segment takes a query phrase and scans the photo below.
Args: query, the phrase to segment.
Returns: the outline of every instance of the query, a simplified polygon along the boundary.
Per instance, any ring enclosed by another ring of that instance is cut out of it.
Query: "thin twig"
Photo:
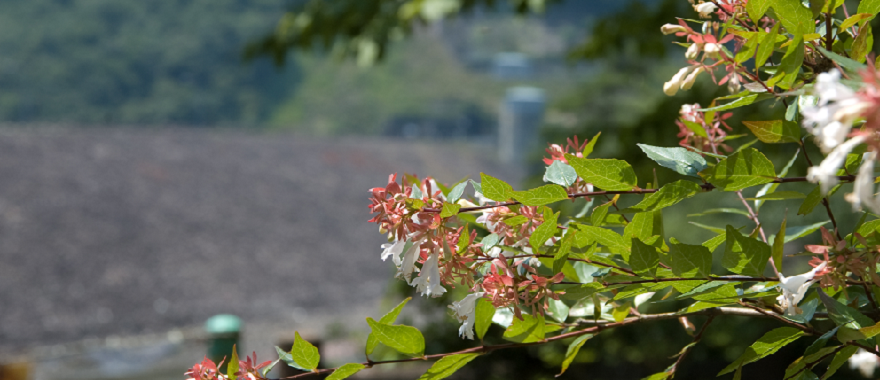
[[[679,356],[676,361],[673,365],[668,373],[669,374],[668,378],[673,378],[679,367],[682,362],[689,352],[692,351],[696,344],[699,343],[704,333],[712,321],[714,320],[715,316],[713,315],[703,324],[700,330],[694,337],[693,343],[686,348]]]

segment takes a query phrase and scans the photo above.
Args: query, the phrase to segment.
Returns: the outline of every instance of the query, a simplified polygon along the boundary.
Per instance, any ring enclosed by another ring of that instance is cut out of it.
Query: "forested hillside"
[[[0,3],[0,120],[20,122],[59,122],[83,124],[113,124],[256,125],[265,119],[276,103],[287,95],[295,86],[299,72],[294,64],[287,65],[283,71],[277,70],[266,60],[245,64],[241,61],[241,48],[248,40],[270,31],[288,2],[280,0],[177,0],[143,1],[93,0],[83,1],[55,0],[5,0]]]
[[[400,41],[389,60],[372,68],[363,68],[320,52],[292,52],[284,67],[274,67],[267,57],[245,62],[242,57],[244,46],[271,32],[286,9],[303,1],[283,0],[172,0],[138,1],[98,0],[0,0],[0,122],[81,125],[271,127],[323,135],[384,133],[396,120],[473,119],[490,126],[505,87],[524,83],[547,88],[552,98],[570,91],[575,86],[564,60],[567,50],[585,39],[588,21],[604,15],[621,4],[608,0],[583,3],[570,1],[549,6],[544,17],[513,18],[502,0],[494,11],[483,9],[447,23],[441,28],[421,28],[415,40]],[[494,81],[488,67],[496,53],[517,50],[531,59],[540,75],[515,83]]]

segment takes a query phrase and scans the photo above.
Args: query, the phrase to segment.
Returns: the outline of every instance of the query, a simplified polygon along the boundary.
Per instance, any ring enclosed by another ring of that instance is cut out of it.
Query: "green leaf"
[[[578,285],[574,287],[570,287],[565,289],[565,293],[560,296],[562,299],[571,300],[580,300],[589,297],[598,292],[602,292],[604,288],[602,284],[597,282],[592,282],[584,284]]]
[[[744,210],[735,208],[717,208],[713,209],[709,209],[697,214],[688,214],[687,217],[693,217],[709,215],[714,214],[725,213],[729,213],[742,215],[748,217],[750,216],[748,212]]]
[[[781,191],[767,194],[752,198],[744,198],[747,200],[760,200],[765,201],[778,200],[801,199],[807,198],[805,194],[795,191]]]
[[[653,236],[662,237],[664,234],[662,220],[662,211],[657,211],[649,212],[642,212],[634,215],[631,222],[624,227],[623,245],[623,251],[629,248],[630,239],[634,237],[638,238],[646,242]],[[629,260],[628,252],[614,252],[622,254],[625,260]]]
[[[872,29],[869,23],[866,23],[859,28],[859,33],[853,42],[852,49],[850,54],[853,59],[858,62],[865,62],[866,58],[866,54],[871,50],[871,46],[868,46],[869,42],[873,41]]]
[[[590,220],[593,226],[600,227],[603,225],[608,212],[609,207],[615,202],[611,201],[596,207],[591,214]]]
[[[865,13],[873,15],[880,13],[880,0],[861,0],[857,9],[857,13]]]
[[[342,380],[347,378],[366,368],[363,364],[357,363],[348,363],[336,369],[331,375],[326,378],[326,380]]]
[[[612,230],[603,228],[579,224],[574,224],[579,231],[578,238],[584,238],[590,241],[595,241],[604,246],[609,248],[612,252],[628,256],[628,247],[623,237]]]
[[[405,299],[393,309],[384,315],[379,321],[381,323],[390,324],[394,323],[405,305],[413,298],[409,297]],[[372,353],[379,342],[378,338],[372,333],[370,333],[367,339],[366,348],[365,350],[367,355],[373,354]]]
[[[720,376],[733,371],[742,366],[754,362],[774,353],[786,345],[796,340],[805,334],[803,331],[792,327],[781,327],[766,333],[753,344],[735,361],[729,365],[717,375]]]
[[[525,191],[514,191],[510,192],[511,196],[518,201],[527,206],[540,206],[568,199],[568,195],[565,189],[558,185],[553,184],[549,184],[537,188]]]
[[[279,360],[283,361],[290,367],[300,370],[305,371],[310,371],[303,367],[293,360],[291,353],[286,352],[279,347],[276,346],[276,351],[279,356]]]
[[[701,228],[711,231],[718,234],[721,234],[725,232],[725,229],[711,226],[691,221],[692,222],[688,222],[688,223],[698,227]]]
[[[693,197],[702,190],[699,184],[693,182],[682,180],[663,185],[657,192],[646,195],[642,201],[631,207],[621,211],[622,213],[631,212],[650,212],[674,205],[685,199]]]
[[[873,321],[858,311],[858,310],[843,304],[826,294],[821,288],[817,290],[819,298],[826,307],[828,311],[829,317],[836,325],[853,329],[857,329],[874,325]]]
[[[227,364],[227,369],[226,373],[228,378],[232,380],[237,380],[236,372],[238,372],[240,368],[239,365],[239,358],[237,352],[236,345],[233,345],[231,356],[229,361]]]
[[[309,370],[313,370],[317,368],[320,360],[320,355],[317,348],[306,340],[302,339],[298,332],[295,332],[295,338],[293,346],[290,353],[291,353],[292,359],[305,368]]]
[[[567,370],[574,359],[577,355],[580,349],[584,344],[588,340],[594,336],[591,334],[587,334],[579,337],[572,342],[569,346],[566,353],[565,358],[562,364],[560,373],[556,375],[556,378],[560,376]]]
[[[820,187],[816,186],[807,196],[804,201],[799,208],[798,215],[806,215],[811,213],[817,205],[821,202],[822,198]]]
[[[839,65],[843,68],[849,71],[854,73],[864,69],[868,66],[850,58],[844,57],[832,52],[825,49],[821,46],[815,46],[821,53]]]
[[[522,314],[523,319],[514,318],[513,322],[503,334],[503,338],[514,342],[521,343],[537,342],[544,339],[545,334],[544,327],[545,323],[543,314],[537,317],[525,314]]]
[[[575,238],[576,232],[573,228],[563,237],[558,249],[554,256],[553,265],[553,273],[559,273],[567,262],[572,245]]]
[[[491,324],[496,310],[489,299],[481,298],[477,300],[475,308],[475,323],[474,328],[478,339],[482,340],[488,330],[488,329]]]
[[[680,147],[668,148],[659,147],[643,144],[637,144],[646,155],[663,167],[671,169],[681,174],[700,178],[698,173],[707,167],[707,161],[699,154]]]
[[[550,313],[544,315],[548,315],[555,320],[560,323],[564,323],[568,317],[569,312],[570,308],[565,303],[560,300],[548,299],[547,302],[548,309],[546,310]]]
[[[571,186],[577,180],[577,173],[574,168],[562,161],[557,160],[547,167],[543,179],[546,182],[550,182],[565,187]]]
[[[774,240],[772,246],[772,257],[777,271],[782,271],[782,265],[785,239],[787,218],[784,217],[779,231],[777,235],[777,239]]]
[[[742,64],[750,59],[755,56],[759,41],[759,38],[748,38],[745,43],[742,47],[740,51],[735,55],[735,62],[738,64]]]
[[[850,357],[857,352],[859,347],[855,346],[847,346],[840,350],[834,357],[828,368],[821,378],[823,380],[827,379],[833,375],[842,366],[847,363]]]
[[[656,276],[656,273],[660,258],[659,254],[654,246],[645,244],[637,238],[633,236],[632,241],[632,252],[629,259],[629,263],[635,273],[648,273],[652,276]]]
[[[692,121],[687,120],[683,120],[684,125],[690,130],[695,133],[695,135],[702,137],[708,137],[708,135],[705,129],[702,125]]]
[[[727,191],[735,191],[762,184],[774,181],[776,177],[774,166],[763,154],[752,147],[734,154],[719,162],[715,167],[708,169],[703,172],[708,181],[722,190]]]
[[[448,194],[446,198],[449,203],[456,203],[460,199],[464,192],[469,182],[465,181],[458,184],[451,189]]]
[[[675,241],[670,246],[671,269],[675,275],[683,277],[695,277],[699,276],[706,277],[711,275],[712,255],[710,251],[705,246],[699,245],[694,245],[680,244]]]
[[[423,356],[425,345],[424,337],[419,330],[413,327],[404,325],[394,325],[378,322],[368,317],[367,321],[372,330],[371,334],[375,334],[379,341],[385,345],[394,349],[401,353],[415,357]]]
[[[871,13],[858,13],[851,16],[842,22],[838,27],[838,33],[844,33],[849,28],[863,20],[875,17],[875,15]]]
[[[457,215],[462,205],[451,203],[443,203],[442,208],[440,215],[441,218],[447,218],[452,216]]]
[[[528,217],[527,217],[523,215],[517,215],[515,216],[504,220],[504,223],[512,227],[515,226],[523,224],[529,221]]]
[[[444,357],[432,365],[432,367],[424,374],[418,380],[437,380],[446,378],[450,376],[465,365],[480,355],[476,353],[469,354],[457,354]]]
[[[782,178],[786,176],[798,157],[801,149],[797,149],[794,154],[781,171],[777,173],[778,177]],[[779,187],[780,183],[767,183],[756,193],[756,197],[759,197],[768,194],[774,193],[778,187]],[[762,205],[764,201],[756,200],[755,203],[755,212],[757,213]],[[792,102],[792,105],[796,105],[796,102]]]
[[[779,30],[781,23],[776,23],[770,32],[762,36],[759,45],[756,56],[756,67],[760,67],[764,66],[774,50]]]
[[[505,182],[501,180],[485,174],[481,172],[481,183],[483,196],[491,200],[501,202],[506,201],[512,197],[513,187]]]
[[[789,46],[787,51],[780,64],[777,68],[776,74],[767,81],[767,86],[777,86],[784,89],[789,89],[795,81],[803,63],[804,57],[804,41],[802,35],[798,34]],[[810,13],[807,9],[808,15]]]
[[[700,112],[714,112],[728,110],[750,105],[754,103],[773,98],[775,96],[764,93],[748,93],[748,91],[744,91],[745,95],[731,102],[713,107],[697,110]]]
[[[825,221],[821,222],[818,222],[811,225],[801,226],[787,227],[784,234],[785,234],[784,243],[788,243],[797,239],[808,236],[816,231],[821,227],[826,224],[830,223],[830,221]],[[772,238],[775,243],[775,238],[771,237]]]
[[[702,243],[703,246],[709,249],[710,252],[714,252],[722,243],[726,242],[726,230],[722,230],[717,236],[710,239]]]
[[[777,120],[773,121],[743,121],[742,123],[751,130],[756,137],[761,141],[765,143],[796,143],[800,141],[800,127],[797,123],[783,120]]]
[[[536,253],[543,250],[545,242],[555,235],[558,228],[557,225],[557,220],[560,212],[553,214],[552,210],[544,206],[543,211],[544,222],[535,229],[529,239],[530,244]]]
[[[773,0],[750,0],[746,5],[746,9],[751,19],[756,21],[761,19],[766,12],[769,8]]]
[[[788,33],[798,35],[812,33],[815,31],[815,24],[813,20],[813,16],[811,10],[803,6],[800,0],[773,0],[771,5],[776,13],[776,17],[783,25],[786,29]],[[803,48],[800,49],[803,53]]]
[[[761,276],[771,254],[771,249],[766,243],[743,235],[729,224],[726,229],[726,247],[725,252],[722,258],[722,266],[734,273],[745,275]]]
[[[595,145],[599,138],[601,134],[601,132],[599,132],[591,139],[589,141],[585,146],[583,152],[583,157],[586,158],[593,152]]]
[[[635,173],[630,165],[626,161],[611,159],[589,159],[579,158],[570,154],[566,154],[565,156],[569,163],[584,181],[604,190],[613,191],[631,190],[637,188],[637,179]]]
[[[493,233],[482,238],[481,242],[483,251],[486,252],[496,245],[497,245],[500,240],[500,239],[499,235]]]

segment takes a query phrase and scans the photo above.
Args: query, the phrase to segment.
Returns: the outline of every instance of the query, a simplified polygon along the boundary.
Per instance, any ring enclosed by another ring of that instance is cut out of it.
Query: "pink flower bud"
[[[682,90],[689,90],[693,85],[698,75],[706,70],[701,66],[696,68],[693,72],[688,75],[686,79],[682,82],[681,87]]]
[[[665,35],[682,32],[686,32],[686,28],[680,25],[674,24],[666,24],[661,27],[661,32]]]
[[[682,80],[688,73],[691,69],[691,67],[685,67],[680,70],[672,77],[670,81],[664,83],[663,90],[666,95],[670,96],[674,96],[677,92],[681,85]]]
[[[700,17],[706,18],[710,17],[710,14],[714,12],[717,8],[715,4],[710,2],[702,3],[694,5],[694,9],[700,14]]]

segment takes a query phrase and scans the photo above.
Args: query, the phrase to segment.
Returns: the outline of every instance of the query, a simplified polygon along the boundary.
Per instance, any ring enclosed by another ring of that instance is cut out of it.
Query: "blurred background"
[[[320,347],[324,367],[364,360],[365,316],[379,317],[407,296],[416,297],[400,320],[424,328],[429,352],[451,351],[473,344],[457,337],[457,326],[445,307],[465,294],[462,288],[435,300],[420,299],[405,283],[393,280],[393,264],[378,259],[384,238],[368,220],[368,189],[386,185],[389,173],[428,175],[448,184],[487,172],[523,189],[541,182],[543,147],[575,135],[583,139],[602,133],[594,156],[629,160],[646,183],[657,166],[634,145],[677,146],[676,121],[681,104],[707,102],[727,91],[704,76],[693,89],[671,98],[662,94],[661,85],[684,64],[683,49],[658,30],[677,17],[697,18],[687,0],[511,0],[191,0],[121,1],[103,0],[1,0],[0,5],[0,379],[183,379],[183,371],[207,354],[221,357],[236,342],[242,355],[255,351],[261,360],[276,359],[275,346],[289,348],[296,330]],[[637,379],[665,369],[690,338],[676,321],[607,331],[587,343],[563,378]],[[774,323],[726,317],[712,327],[679,372],[680,379],[712,377]],[[478,359],[455,376],[460,379],[550,379],[558,371],[566,345],[556,344],[493,354]],[[666,232],[695,244],[715,235],[689,222],[718,228],[752,226],[744,216],[724,214],[696,215],[708,208],[739,206],[734,196],[711,199],[697,196],[664,213]],[[749,379],[779,378],[808,342],[803,340],[745,369]],[[768,202],[760,208],[763,223],[775,232],[786,214],[789,226],[807,226],[822,215],[797,216],[798,200]],[[742,109],[729,122],[736,134],[745,133],[740,121],[781,119],[785,109],[777,105]],[[418,363],[361,371],[360,378],[417,378],[430,364]],[[794,147],[758,146],[780,168],[795,154]],[[842,200],[833,205],[843,228],[851,228],[858,218]],[[819,237],[815,234],[788,244],[787,252],[796,253]],[[787,260],[787,271],[801,273],[804,257]],[[662,167],[655,173],[662,183],[680,178]],[[652,312],[683,307],[670,302],[648,306]],[[379,349],[372,359],[394,358],[395,352]],[[801,157],[791,171],[802,176],[807,170]],[[785,189],[809,192],[811,185],[793,184]],[[294,372],[278,368],[272,376],[288,376]],[[489,335],[500,337],[502,328],[495,325]],[[563,204],[563,212],[574,212],[577,205]],[[816,161],[818,149],[807,149]]]

